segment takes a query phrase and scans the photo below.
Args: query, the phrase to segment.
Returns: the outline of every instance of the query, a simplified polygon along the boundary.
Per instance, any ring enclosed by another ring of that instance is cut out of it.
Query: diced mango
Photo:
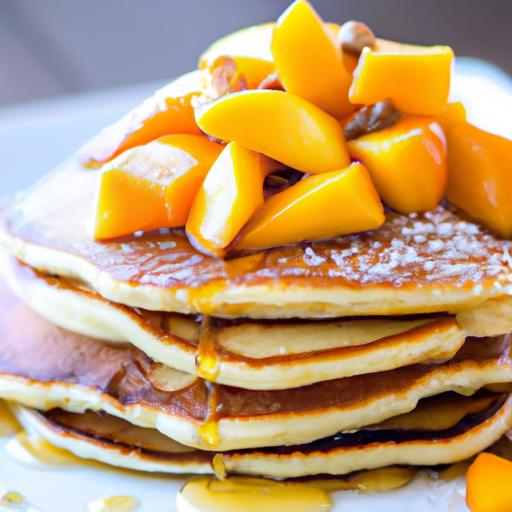
[[[384,222],[385,218],[382,204],[365,167],[358,162],[344,169],[305,178],[289,188],[270,197],[256,213],[242,232],[240,239],[236,244],[236,249],[259,249],[308,240],[318,240],[345,234],[359,232],[379,228]]]
[[[350,162],[341,128],[337,121],[319,108],[306,100],[286,92],[271,90],[256,90],[227,95],[196,109],[196,119],[199,126],[204,132],[216,138],[227,141],[234,141],[252,150],[266,155],[293,168],[311,173],[321,173],[343,168]]]
[[[370,105],[386,99],[391,99],[399,111],[410,114],[430,116],[439,115],[446,107],[450,85],[451,66],[453,53],[449,47],[445,46],[422,47],[389,42],[385,44],[379,39],[379,47],[376,51],[366,47],[362,53],[355,71],[349,94],[350,101],[357,104]]]
[[[97,240],[103,240],[128,235],[140,230],[152,230],[164,227],[177,227],[185,225],[193,200],[209,169],[224,146],[210,141],[204,136],[181,134],[176,134],[163,137],[146,145],[137,147],[121,155],[107,166],[101,175],[96,207],[96,218],[94,235]]]
[[[426,118],[405,116],[394,125],[347,142],[351,157],[361,161],[365,164],[384,203],[393,209],[401,213],[419,212],[434,209],[440,202],[444,194],[447,180],[446,141],[440,126],[433,120]]]
[[[447,197],[449,201],[474,219],[481,222],[504,238],[512,238],[512,140],[482,130],[468,123],[455,123],[447,130],[448,150],[448,176]]]
[[[348,92],[352,79],[351,73],[345,69],[340,46],[336,44],[328,30],[321,19],[307,0],[296,0],[278,19],[272,38],[271,48],[277,72],[286,90],[311,102],[333,115],[338,117],[351,112],[355,108],[348,98]]]
[[[224,255],[224,249],[234,240],[240,230],[263,203],[263,184],[265,177],[275,166],[274,162],[259,154],[245,148],[234,142],[230,142],[225,148],[210,170],[198,192],[193,204],[186,226],[186,232],[192,244],[200,251],[216,255]]]
[[[453,102],[447,104],[446,109],[442,113],[438,115],[436,119],[445,133],[446,134],[449,129],[453,124],[466,122],[466,110],[464,106],[461,102]]]
[[[84,146],[81,151],[81,158],[85,165],[92,166],[98,165],[109,161],[128,149],[145,144],[165,135],[178,133],[187,134],[201,134],[194,117],[194,110],[191,104],[192,100],[202,94],[199,76],[199,72],[186,75],[159,91],[118,121],[101,132]]]
[[[467,490],[466,497],[468,506],[472,512],[510,512],[512,505],[512,462],[489,453],[481,453],[471,465],[467,473]]]

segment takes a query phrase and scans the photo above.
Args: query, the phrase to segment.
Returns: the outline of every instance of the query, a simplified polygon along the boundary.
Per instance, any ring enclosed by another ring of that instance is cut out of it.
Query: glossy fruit
[[[361,161],[365,164],[384,203],[393,209],[401,213],[419,212],[434,209],[440,202],[444,194],[447,180],[446,143],[444,135],[439,125],[433,120],[426,118],[405,116],[392,126],[347,142],[351,157]]]
[[[195,121],[193,108],[191,103],[194,99],[202,94],[200,76],[199,72],[194,72],[183,76],[160,90],[118,121],[101,132],[84,146],[80,152],[80,156],[85,165],[93,166],[100,163],[108,162],[123,152],[136,146],[146,144],[162,136],[175,133],[196,134],[201,133]]]
[[[350,72],[345,69],[342,58],[341,48],[332,37],[321,19],[310,4],[305,0],[296,0],[278,19],[272,38],[271,48],[276,70],[286,90],[303,98],[315,104],[332,115],[338,117],[351,112],[355,108],[348,98],[348,92],[352,79]]]
[[[504,238],[512,238],[512,140],[481,130],[468,123],[455,123],[447,130],[448,150],[448,176],[447,197],[450,202],[476,220],[481,222]]]
[[[345,234],[375,229],[381,226],[385,219],[382,205],[368,173],[363,164],[355,163],[344,169],[305,178],[287,189],[270,197],[256,213],[242,232],[240,240],[236,244],[236,249],[258,249],[309,240],[318,240]]]
[[[436,117],[437,122],[438,122],[445,133],[446,133],[451,126],[457,123],[462,123],[466,121],[466,110],[464,106],[461,102],[451,102],[453,103],[448,103],[444,111]]]
[[[453,52],[449,47],[443,46],[426,47],[407,45],[379,40],[379,46],[376,51],[366,47],[362,53],[355,71],[349,94],[350,102],[361,104],[370,105],[390,98],[400,112],[418,115],[433,116],[440,114],[446,107],[449,92],[451,67]]]
[[[195,198],[186,227],[187,234],[193,245],[203,252],[218,255],[223,255],[225,249],[234,239],[242,228],[254,213],[263,203],[263,183],[266,175],[272,168],[272,162],[264,156],[247,149],[232,141],[225,148],[210,170]]]
[[[221,140],[234,141],[254,151],[262,153],[293,168],[312,173],[322,173],[345,167],[349,163],[349,159],[340,125],[336,120],[310,102],[286,92],[270,90],[258,90],[231,94],[209,103],[203,105],[196,110],[196,120],[201,129],[206,133]]]
[[[223,146],[210,141],[204,136],[180,134],[163,137],[146,145],[135,148],[123,154],[107,166],[101,175],[96,208],[95,239],[102,240],[131,234],[139,230],[151,230],[163,227],[177,227],[185,225],[194,198],[209,169],[221,151]]]
[[[512,504],[512,462],[489,453],[481,453],[470,466],[467,475],[467,504],[472,512],[510,512]]]

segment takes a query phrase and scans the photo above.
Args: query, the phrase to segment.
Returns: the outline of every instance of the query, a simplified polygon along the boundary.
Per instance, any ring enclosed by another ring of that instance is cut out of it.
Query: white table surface
[[[107,124],[114,121],[162,84],[153,83],[11,107],[0,110],[0,151],[2,163],[0,174],[0,198],[28,186],[65,159],[86,140]],[[44,512],[83,512],[90,501],[104,496],[121,495],[134,495],[141,501],[140,512],[171,512],[175,510],[175,495],[185,480],[176,478],[146,477],[108,469],[98,470],[84,466],[56,467],[41,469],[22,465],[4,454],[3,445],[6,439],[0,439],[0,490],[14,489],[23,493]],[[453,83],[453,99],[461,99],[466,105],[470,121],[484,128],[512,138],[512,124],[509,117],[512,112],[512,80],[496,68],[481,62],[460,59]],[[465,508],[461,496],[463,486],[460,481],[450,486],[436,485],[427,493],[417,490],[424,487],[424,482],[419,481],[401,490],[384,495],[367,495],[363,498],[353,493],[336,493],[334,512],[361,512],[373,509],[382,512],[406,511],[464,512]]]

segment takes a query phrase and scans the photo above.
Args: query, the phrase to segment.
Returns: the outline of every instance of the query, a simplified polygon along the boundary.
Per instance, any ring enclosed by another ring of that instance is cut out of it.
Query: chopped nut
[[[341,26],[338,35],[338,40],[341,45],[342,50],[357,57],[361,54],[362,50],[366,47],[375,48],[376,40],[374,33],[367,25],[361,22],[353,21],[348,21]]]
[[[222,96],[228,93],[242,91],[247,89],[247,85],[243,76],[239,74],[236,62],[231,57],[220,56],[213,62],[211,70],[212,78],[212,86],[214,91],[217,96]]]
[[[362,136],[391,126],[397,122],[400,118],[401,114],[394,106],[392,101],[388,99],[377,103],[374,105],[363,107],[356,112],[344,128],[344,133],[346,140],[351,140]]]

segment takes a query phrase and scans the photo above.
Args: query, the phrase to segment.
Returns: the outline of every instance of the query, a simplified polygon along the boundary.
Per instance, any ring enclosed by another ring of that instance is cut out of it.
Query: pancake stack
[[[322,474],[338,475],[396,464],[422,466],[445,464],[471,457],[500,438],[512,425],[512,401],[499,385],[512,382],[511,341],[512,300],[506,294],[510,286],[508,246],[444,206],[425,214],[405,216],[390,213],[385,227],[372,233],[275,249],[224,261],[197,253],[178,229],[107,243],[92,242],[85,229],[96,174],[72,164],[26,194],[3,215],[3,241],[8,250],[3,265],[7,282],[23,303],[3,283],[0,347],[0,396],[32,409],[15,408],[23,425],[80,456],[145,471],[263,475],[280,479]],[[59,192],[75,189],[76,195]]]
[[[0,398],[8,400],[24,428],[81,457],[122,467],[151,472],[263,476],[277,479],[346,474],[391,466],[433,467],[468,459],[498,441],[512,426],[512,397],[507,393],[512,379],[512,265],[510,244],[444,202],[427,212],[399,213],[387,208],[385,222],[379,229],[218,257],[206,254],[189,241],[183,228],[162,228],[105,241],[92,237],[91,215],[102,173],[83,164],[79,155],[2,209],[0,239],[4,248],[2,266],[4,277],[0,287]]]

